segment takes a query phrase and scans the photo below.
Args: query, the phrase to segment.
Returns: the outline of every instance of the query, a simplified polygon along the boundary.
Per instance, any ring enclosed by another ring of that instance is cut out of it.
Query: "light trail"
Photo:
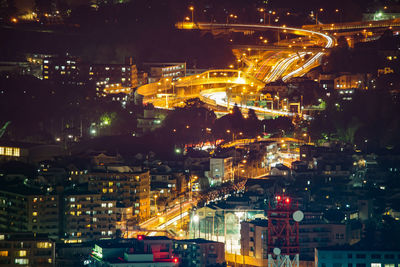
[[[211,72],[218,72],[222,73],[225,72],[225,76],[233,70],[210,70],[201,74],[182,78],[175,82],[175,88],[182,88],[186,90],[193,90],[193,86],[203,85],[207,85],[206,88],[196,92],[196,94],[204,98],[207,103],[214,105],[228,107],[233,104],[238,104],[238,106],[247,109],[253,109],[260,112],[273,114],[283,116],[293,116],[298,113],[295,113],[245,105],[227,100],[226,91],[228,87],[231,88],[240,85],[257,85],[255,89],[260,90],[264,87],[264,83],[257,79],[267,71],[269,62],[273,60],[277,61],[266,76],[263,81],[267,83],[278,79],[283,76],[282,80],[285,81],[294,76],[303,74],[324,55],[324,52],[318,52],[298,68],[293,70],[293,66],[296,66],[297,60],[302,59],[308,54],[313,54],[305,51],[293,54],[289,54],[287,58],[278,59],[278,54],[283,52],[275,53],[264,60],[259,68],[254,73],[256,77],[249,75],[242,77],[247,71],[237,71],[238,75],[236,80],[231,80],[233,78],[216,76],[211,77]],[[245,30],[266,30],[270,29],[277,30],[283,30],[297,35],[306,36],[317,36],[325,40],[325,44],[324,48],[331,48],[335,41],[327,34],[309,30],[290,27],[286,27],[263,25],[235,24],[227,24],[191,23],[190,27],[185,27],[184,23],[181,28],[188,29],[192,29],[197,28],[202,29],[225,28],[233,28]],[[141,87],[137,90],[137,93],[145,95],[148,99],[153,100],[155,95],[163,90],[170,90],[171,88],[166,87],[162,89],[157,86],[149,84]],[[241,60],[248,65],[247,72],[252,72],[254,62],[243,56]],[[223,83],[227,84],[223,88],[219,88]],[[166,83],[162,80],[158,85]],[[310,38],[310,41],[315,42],[315,39]],[[210,88],[214,91],[210,93]],[[198,79],[200,76],[203,80]]]

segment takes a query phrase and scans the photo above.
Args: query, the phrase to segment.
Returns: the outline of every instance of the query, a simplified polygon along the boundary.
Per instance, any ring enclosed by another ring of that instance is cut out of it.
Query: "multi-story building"
[[[349,230],[347,225],[343,224],[330,224],[323,221],[321,212],[305,212],[304,219],[300,223],[299,228],[300,260],[312,261],[314,257],[314,248],[321,247],[349,244],[350,238],[348,234]],[[252,221],[245,221],[241,223],[241,253],[245,258],[247,264],[254,266],[266,266],[268,255],[267,244],[268,220],[254,220]]]
[[[10,266],[16,266],[49,267],[55,266],[55,242],[49,239],[46,235],[42,235],[30,233],[15,233],[11,234],[7,233],[0,233],[0,265],[5,267]]]
[[[179,266],[179,259],[172,254],[172,240],[164,237],[152,237],[138,236],[138,239],[127,239],[123,241],[114,240],[100,241],[96,243],[90,255],[86,261],[85,259],[86,264],[91,267],[109,266],[118,267],[118,266],[125,267],[140,267],[144,266],[165,267]]]
[[[36,233],[43,233],[54,237],[58,237],[60,232],[60,208],[58,195],[54,194],[47,194],[41,190],[29,187],[21,183],[16,183],[11,185],[3,184],[0,190],[0,231],[17,232],[22,232],[24,231]]]
[[[178,257],[180,262],[180,266],[191,267],[221,266],[224,266],[225,260],[225,244],[221,242],[217,242],[209,240],[203,239],[197,238],[199,239],[177,240],[174,241],[174,248],[173,253]]]
[[[245,262],[249,264],[252,263],[253,266],[266,266],[268,263],[267,237],[268,229],[268,220],[254,220],[250,222],[245,221],[241,223],[241,255],[245,258]]]
[[[361,248],[360,246],[343,246],[320,248],[315,249],[315,266],[318,267],[390,267],[395,267],[400,265],[400,251],[398,250],[379,248],[374,247],[375,244],[369,244],[369,246]]]
[[[126,207],[132,207],[134,216],[141,220],[144,220],[150,216],[150,176],[149,171],[135,171],[131,168],[127,166],[106,166],[102,169],[95,169],[97,171],[86,174],[88,182],[89,190],[101,194],[104,198],[116,200],[117,202],[121,203]]]
[[[91,82],[95,83],[96,87],[96,91],[100,94],[104,93],[130,93],[132,88],[137,87],[138,82],[136,65],[133,64],[132,58],[127,58],[125,64],[100,64],[86,63],[81,61],[80,58],[71,56],[67,54],[65,57],[55,57],[45,58],[43,61],[43,79],[46,80],[70,84],[81,85]],[[111,92],[111,86],[119,89]]]
[[[173,80],[177,79],[178,77],[182,77],[186,76],[186,63],[184,62],[182,63],[144,63],[144,67],[148,69],[150,74],[149,79],[149,83],[155,82],[159,80],[161,78],[170,78]]]
[[[347,89],[364,89],[366,85],[365,84],[365,79],[366,77],[362,74],[344,74],[334,79],[334,89],[344,90]]]
[[[79,57],[73,57],[67,54],[65,57],[55,57],[47,58],[43,60],[43,79],[46,80],[55,81],[63,83],[71,84],[82,85],[87,82],[87,71],[84,66],[80,61]]]
[[[103,238],[108,238],[115,237],[116,233],[117,218],[116,205],[116,201],[103,198],[101,194],[87,191],[73,190],[64,192],[64,225],[65,243],[78,243],[91,240],[95,240]]]
[[[210,170],[209,174],[211,181],[210,180],[210,185],[216,185],[233,180],[233,161],[232,157],[228,157],[224,158],[211,158],[210,161]]]

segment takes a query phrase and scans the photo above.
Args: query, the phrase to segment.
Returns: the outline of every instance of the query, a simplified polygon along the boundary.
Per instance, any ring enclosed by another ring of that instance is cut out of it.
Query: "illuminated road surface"
[[[249,65],[245,72],[237,71],[237,76],[235,79],[231,76],[223,77],[212,77],[211,73],[223,73],[227,74],[235,71],[233,70],[213,70],[197,75],[185,77],[178,80],[173,83],[167,78],[163,78],[157,83],[145,85],[137,89],[137,93],[144,96],[144,102],[152,102],[156,107],[163,108],[170,108],[178,102],[173,98],[178,98],[181,103],[183,97],[201,97],[205,100],[207,104],[225,107],[232,106],[236,104],[240,107],[247,109],[253,109],[259,113],[271,114],[281,116],[294,116],[298,113],[245,105],[227,99],[226,91],[240,85],[251,86],[255,93],[263,89],[263,84],[282,78],[284,82],[292,77],[303,75],[313,67],[317,65],[324,53],[320,51],[314,55],[312,52],[299,52],[295,53],[287,51],[283,53],[279,52],[271,55],[265,59],[260,61],[260,68],[254,67],[255,64],[247,57],[241,59]],[[270,26],[264,25],[230,24],[187,23],[193,27],[185,27],[186,24],[182,24],[184,29],[192,29],[196,28],[203,29],[235,29],[239,30],[244,29],[258,31],[271,30],[280,30],[294,34],[304,36],[309,36],[311,41],[305,45],[312,45],[314,42],[319,43],[319,41],[311,39],[313,37],[317,37],[324,41],[324,48],[331,48],[334,44],[334,40],[328,35],[313,31],[289,27]],[[195,85],[205,88],[197,92],[192,90]],[[176,95],[177,88],[183,89],[184,95]],[[307,54],[312,55],[309,59],[305,60]],[[221,89],[221,84],[227,85]],[[271,70],[267,70],[271,64]]]
[[[180,205],[178,204],[174,207],[170,209],[166,212],[156,217],[154,217],[144,222],[139,225],[140,229],[148,229],[147,233],[150,236],[155,236],[158,232],[150,230],[169,230],[173,229],[177,233],[180,229],[180,221],[184,221],[189,219],[189,214],[190,210],[196,202],[194,201],[185,201]],[[181,213],[182,210],[182,215]]]

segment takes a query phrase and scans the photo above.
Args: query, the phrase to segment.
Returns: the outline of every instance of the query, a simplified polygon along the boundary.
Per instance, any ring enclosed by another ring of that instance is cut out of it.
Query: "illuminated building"
[[[0,265],[5,267],[8,266],[21,266],[44,267],[50,267],[55,266],[55,242],[51,240],[46,236],[29,233],[0,233]]]
[[[341,90],[350,89],[365,89],[364,79],[365,80],[364,74],[344,74],[334,79],[334,88],[337,89]]]
[[[232,181],[234,177],[233,168],[233,161],[232,157],[229,157],[225,158],[211,158],[210,161],[210,169],[209,176],[211,180],[210,182],[210,186],[217,185],[230,181]]]
[[[5,231],[18,232],[27,231],[35,233],[42,233],[50,235],[54,237],[58,237],[60,229],[59,223],[60,219],[59,197],[54,194],[47,194],[38,189],[29,187],[21,183],[16,183],[8,185],[3,183],[0,193],[0,231]]]
[[[138,236],[138,239],[127,239],[123,241],[111,240],[98,241],[95,245],[89,257],[83,263],[91,267],[106,266],[119,267],[117,266],[126,267],[140,267],[144,266],[165,267],[171,267],[178,266],[180,262],[179,258],[175,257],[172,253],[172,240],[165,237],[154,237]]]
[[[0,146],[0,161],[2,161],[5,159],[15,160],[21,157],[21,148],[19,147],[4,146]]]
[[[181,263],[181,266],[190,267],[215,266],[224,266],[225,262],[225,244],[221,242],[217,242],[209,240],[203,239],[197,238],[199,239],[177,240],[174,241],[174,248],[173,252],[179,259]]]
[[[137,87],[138,82],[136,65],[133,64],[132,58],[127,58],[125,64],[97,64],[82,62],[80,58],[71,56],[67,54],[65,57],[51,57],[43,59],[43,79],[51,81],[70,84],[81,85],[91,82],[96,85],[96,90],[100,95],[106,86],[119,88],[115,92],[111,92],[111,89],[107,89],[105,93],[130,93],[131,88]]]
[[[98,168],[93,172],[86,174],[89,186],[89,190],[97,192],[103,196],[104,198],[113,199],[121,203],[126,207],[133,207],[133,215],[140,220],[144,220],[150,216],[150,175],[148,171],[135,171],[127,166],[106,166],[102,169]]]
[[[85,241],[101,239],[102,238],[112,238],[116,236],[116,200],[107,200],[101,197],[101,194],[87,191],[73,190],[65,192],[64,201],[64,209],[65,213],[64,224],[64,231],[66,236],[65,243],[80,243]]]
[[[323,218],[323,212],[304,212],[304,218],[299,224],[299,234],[300,260],[312,261],[314,257],[314,249],[318,247],[322,247],[347,244],[351,241],[351,237],[347,234],[351,233],[349,225],[338,223],[327,223]],[[267,240],[268,220],[260,219],[256,220],[241,222],[241,253],[245,258],[247,264],[255,266],[266,266],[268,257]]]
[[[86,83],[85,76],[86,72],[79,58],[70,56],[68,54],[64,57],[55,57],[47,58],[43,59],[43,79],[46,80],[53,81],[70,84],[81,85]]]
[[[179,77],[183,77],[186,76],[186,63],[184,62],[182,63],[143,63],[144,67],[148,69],[150,74],[149,77],[149,83],[157,82],[159,79],[164,78],[170,78],[174,80]]]

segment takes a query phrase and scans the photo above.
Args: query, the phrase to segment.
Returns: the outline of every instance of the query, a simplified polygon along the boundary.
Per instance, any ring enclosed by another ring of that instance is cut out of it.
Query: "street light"
[[[155,211],[156,215],[158,212],[156,200],[157,200],[158,195],[154,195],[155,207]]]
[[[264,8],[260,8],[259,11],[263,13],[263,24],[266,24],[265,15],[265,9]]]
[[[311,136],[306,133],[304,133],[303,136],[306,137],[308,136],[308,143],[311,143],[310,137]]]
[[[318,25],[318,12],[323,12],[324,10],[325,9],[321,8],[320,9],[316,11],[316,25]]]
[[[192,23],[194,23],[194,8],[195,7],[191,6],[190,5],[189,10],[191,10],[192,16]]]

